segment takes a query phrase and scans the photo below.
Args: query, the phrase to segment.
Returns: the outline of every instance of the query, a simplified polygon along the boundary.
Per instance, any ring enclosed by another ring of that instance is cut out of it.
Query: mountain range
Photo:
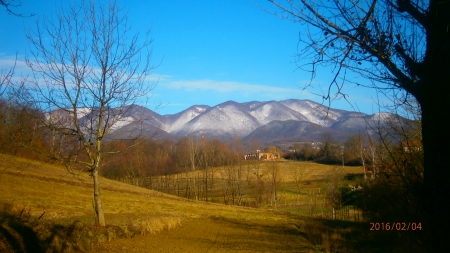
[[[147,108],[137,105],[131,105],[126,109],[126,113],[116,120],[112,133],[125,133],[133,135],[153,136],[159,138],[178,138],[182,136],[201,135],[210,138],[218,138],[222,140],[230,139],[237,135],[247,142],[255,138],[266,144],[273,144],[289,142],[320,141],[324,133],[330,133],[334,140],[345,141],[349,135],[366,132],[368,124],[374,125],[378,122],[384,122],[394,114],[386,113],[377,113],[369,115],[363,113],[330,108],[321,104],[308,100],[288,99],[290,100],[260,102],[256,101],[241,103],[229,101],[214,106],[200,105],[194,105],[176,114],[161,115]],[[93,115],[85,110],[79,110],[83,112],[79,116],[81,121],[86,121]]]

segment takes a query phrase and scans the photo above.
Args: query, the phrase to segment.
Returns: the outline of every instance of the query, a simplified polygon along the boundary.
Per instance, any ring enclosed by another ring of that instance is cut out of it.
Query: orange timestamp
[[[382,222],[370,222],[370,230],[377,231],[405,231],[414,230],[412,231],[418,230],[422,230],[422,223],[420,222],[386,222],[388,223]]]

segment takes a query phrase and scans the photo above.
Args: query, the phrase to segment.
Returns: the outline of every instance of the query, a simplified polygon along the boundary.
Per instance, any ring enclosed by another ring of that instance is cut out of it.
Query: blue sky
[[[187,1],[177,0],[157,1],[145,0],[126,1],[118,1],[128,12],[130,21],[134,30],[143,33],[150,28],[153,40],[153,64],[160,65],[153,72],[150,79],[159,80],[147,105],[151,109],[156,109],[157,105],[161,105],[156,111],[161,114],[171,114],[179,112],[195,104],[215,105],[230,100],[239,102],[296,99],[308,99],[322,103],[321,97],[313,94],[324,94],[333,76],[330,69],[320,68],[313,82],[314,87],[303,90],[304,86],[310,82],[310,74],[297,68],[296,59],[298,37],[303,28],[300,24],[281,19],[266,12],[257,5],[269,6],[265,0],[197,0]],[[7,69],[17,53],[18,59],[16,74],[27,75],[29,71],[23,63],[25,56],[29,54],[27,41],[25,37],[25,30],[33,27],[36,19],[53,15],[66,1],[56,1],[44,0],[40,1],[22,0],[21,6],[12,9],[21,14],[36,13],[33,17],[23,18],[10,15],[0,8],[0,68]],[[343,91],[348,94],[348,102],[342,99],[331,102],[331,107],[348,110],[359,110],[370,114],[378,111],[378,106],[373,102],[377,100],[375,91],[348,84]]]

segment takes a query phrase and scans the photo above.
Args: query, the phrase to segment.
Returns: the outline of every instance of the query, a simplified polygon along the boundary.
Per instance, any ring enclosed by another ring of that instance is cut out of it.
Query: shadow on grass
[[[169,216],[159,217],[148,217],[145,219],[119,222],[119,224],[101,227],[93,224],[90,218],[82,216],[58,220],[45,220],[45,212],[38,217],[31,215],[30,210],[24,208],[20,208],[11,203],[0,203],[0,252],[21,252],[25,253],[30,252],[85,252],[90,251],[98,245],[120,238],[131,238],[137,235],[143,235],[155,233],[158,231],[170,229],[179,225],[181,218]]]
[[[3,252],[45,252],[43,246],[35,229],[37,225],[38,220],[32,222],[29,218],[24,216],[22,211],[21,215],[17,216],[8,214],[0,214],[0,251]]]
[[[322,250],[326,252],[344,252],[351,253],[355,252],[368,253],[420,252],[426,252],[424,243],[417,239],[424,231],[399,231],[371,230],[371,226],[370,222],[356,222],[337,220],[307,218],[303,224],[303,228],[310,242],[316,245],[319,245]]]
[[[87,251],[96,245],[113,239],[117,237],[130,237],[132,232],[129,232],[126,227],[112,226],[101,227],[86,224],[79,221],[73,221],[64,225],[58,224],[44,219],[45,212],[38,217],[32,216],[28,210],[24,208],[20,211],[12,204],[0,204],[0,252],[18,252],[22,253],[33,252],[56,252]]]
[[[238,248],[248,250],[254,250],[256,252],[262,249],[267,252],[314,252],[315,250],[314,246],[308,242],[306,233],[302,231],[298,225],[286,221],[272,220],[249,220],[237,219],[213,216],[208,217],[224,231],[226,226],[227,239],[225,243],[233,246],[232,250]]]
[[[253,230],[264,231],[268,233],[281,234],[285,234],[304,237],[307,235],[300,230],[298,226],[294,224],[289,225],[287,224],[281,224],[277,221],[257,221],[237,219],[227,218],[223,217],[211,216],[210,219],[216,221],[224,222],[231,225],[247,230]]]

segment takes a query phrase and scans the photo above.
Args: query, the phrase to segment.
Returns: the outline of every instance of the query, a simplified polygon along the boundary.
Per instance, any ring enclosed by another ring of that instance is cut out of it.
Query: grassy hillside
[[[90,177],[85,173],[70,174],[64,168],[43,163],[5,155],[0,155],[0,190],[2,194],[0,198],[2,203],[11,203],[17,208],[25,207],[31,209],[35,215],[45,210],[47,219],[66,219],[74,216],[83,217],[89,217],[93,215],[92,204],[92,183]],[[230,215],[234,218],[243,218],[250,219],[259,218],[281,219],[274,213],[247,208],[237,208],[218,204],[198,202],[122,183],[112,180],[101,178],[103,204],[108,215],[114,217],[122,214],[135,213],[158,214],[169,214],[186,218],[193,218],[207,215],[211,216],[218,215]]]
[[[380,247],[371,236],[362,237],[367,225],[350,222],[321,220],[293,213],[194,201],[102,178],[101,182],[102,186],[101,192],[108,226],[102,228],[95,226],[92,204],[92,186],[90,178],[84,173],[69,174],[64,168],[42,163],[0,154],[0,235],[0,252],[172,252],[363,252],[361,245],[369,248],[368,252],[389,252],[375,250]]]
[[[42,247],[52,247],[57,251],[61,251],[65,248],[80,251],[93,249],[99,245],[106,246],[119,238],[131,238],[135,236],[148,236],[161,231],[192,226],[204,227],[205,232],[198,232],[198,236],[208,238],[212,235],[207,230],[216,231],[223,223],[232,224],[226,228],[231,234],[234,228],[242,233],[242,227],[251,226],[269,227],[266,232],[262,232],[267,240],[272,234],[270,227],[273,226],[274,232],[278,229],[290,231],[287,235],[291,239],[296,238],[290,247],[294,249],[298,247],[310,250],[314,248],[306,239],[295,232],[296,228],[293,224],[297,224],[297,218],[282,214],[261,210],[192,201],[102,178],[102,194],[108,227],[93,233],[90,228],[94,226],[94,221],[92,205],[92,192],[90,178],[85,174],[81,173],[73,175],[68,173],[64,168],[4,155],[0,155],[0,201],[3,210],[2,227],[3,234],[8,233],[19,239],[15,239],[22,244],[16,247],[27,248],[26,238],[30,235],[21,237],[20,230],[14,227],[14,223],[21,222],[23,227],[41,226],[41,232],[34,234],[41,242]],[[12,250],[15,246],[11,245],[14,240],[3,238],[0,250]],[[275,238],[264,243],[278,245],[283,248],[282,238]],[[259,233],[255,232],[249,239],[253,238]],[[80,231],[69,232],[75,228]],[[178,245],[183,248],[188,245]]]

